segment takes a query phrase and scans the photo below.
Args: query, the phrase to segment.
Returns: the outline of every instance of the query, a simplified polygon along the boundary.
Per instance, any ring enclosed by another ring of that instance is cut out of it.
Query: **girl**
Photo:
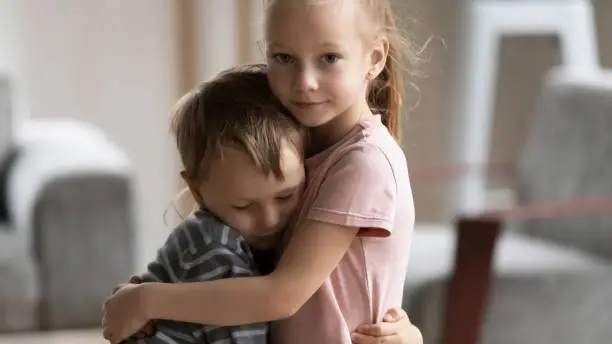
[[[314,149],[307,160],[308,184],[301,207],[288,233],[283,252],[275,270],[267,276],[225,279],[211,282],[176,284],[146,284],[124,289],[107,301],[105,329],[119,339],[133,334],[150,319],[161,319],[227,326],[277,320],[272,326],[273,343],[351,343],[351,332],[361,323],[380,322],[387,308],[400,307],[414,221],[414,209],[405,156],[396,141],[402,90],[399,39],[389,0],[270,0],[266,15],[266,37],[269,83],[275,94],[299,122],[310,128]],[[255,211],[246,207],[242,211]]]

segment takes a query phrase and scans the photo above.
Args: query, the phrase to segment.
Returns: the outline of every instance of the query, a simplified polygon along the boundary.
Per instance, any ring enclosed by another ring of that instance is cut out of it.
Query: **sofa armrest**
[[[99,325],[100,306],[109,293],[108,287],[128,278],[133,269],[133,247],[134,227],[133,181],[131,167],[125,154],[96,129],[83,123],[69,120],[37,121],[28,123],[19,134],[17,145],[19,154],[8,176],[8,208],[11,221],[9,234],[11,239],[0,243],[0,252],[20,256],[26,255],[35,257],[40,278],[40,292],[39,323],[42,329],[57,329]]]
[[[15,255],[30,251],[31,236],[35,205],[45,187],[57,179],[99,174],[131,177],[132,172],[127,156],[97,129],[84,123],[72,120],[34,120],[25,123],[18,133],[15,146],[18,154],[7,177],[7,209],[13,231],[9,233],[11,240],[0,241],[0,252],[4,255]]]

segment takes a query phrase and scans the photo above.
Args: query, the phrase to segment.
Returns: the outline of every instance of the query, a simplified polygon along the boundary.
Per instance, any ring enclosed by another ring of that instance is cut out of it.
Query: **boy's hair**
[[[217,159],[222,159],[223,147],[229,147],[237,149],[249,155],[255,165],[265,174],[273,173],[276,178],[283,179],[280,163],[281,144],[285,140],[293,144],[301,154],[305,130],[280,103],[271,91],[266,74],[266,66],[261,64],[236,67],[223,71],[210,81],[203,83],[180,99],[173,112],[171,128],[187,178],[198,180],[204,180],[208,177],[211,167]]]

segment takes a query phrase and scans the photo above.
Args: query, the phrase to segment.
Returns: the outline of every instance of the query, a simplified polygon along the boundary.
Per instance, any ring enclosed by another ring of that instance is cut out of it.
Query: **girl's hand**
[[[152,321],[149,321],[145,327],[139,330],[137,333],[130,337],[130,340],[144,339],[145,338],[152,337],[155,333],[156,329]],[[144,283],[140,276],[136,275],[132,275],[130,278],[128,283],[133,284],[139,284]],[[113,293],[114,294],[126,284],[122,284],[114,288]]]
[[[104,338],[108,340],[113,344],[117,344],[127,339],[147,325],[148,321],[141,309],[141,299],[142,285],[134,284],[124,284],[119,286],[114,294],[105,301],[103,308],[103,317],[102,321],[103,333]]]
[[[358,327],[355,333],[352,334],[353,343],[358,344],[423,344],[423,339],[420,330],[414,325],[410,321],[404,310],[390,309],[383,318],[383,322],[379,324],[365,324]]]

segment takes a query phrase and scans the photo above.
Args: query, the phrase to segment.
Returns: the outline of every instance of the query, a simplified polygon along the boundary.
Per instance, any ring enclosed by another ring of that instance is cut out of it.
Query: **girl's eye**
[[[332,64],[333,63],[337,62],[340,58],[340,56],[336,54],[325,54],[322,58],[324,62]]]
[[[273,57],[277,62],[284,64],[288,64],[293,63],[293,59],[290,55],[282,53],[277,53],[279,54],[274,54]]]

